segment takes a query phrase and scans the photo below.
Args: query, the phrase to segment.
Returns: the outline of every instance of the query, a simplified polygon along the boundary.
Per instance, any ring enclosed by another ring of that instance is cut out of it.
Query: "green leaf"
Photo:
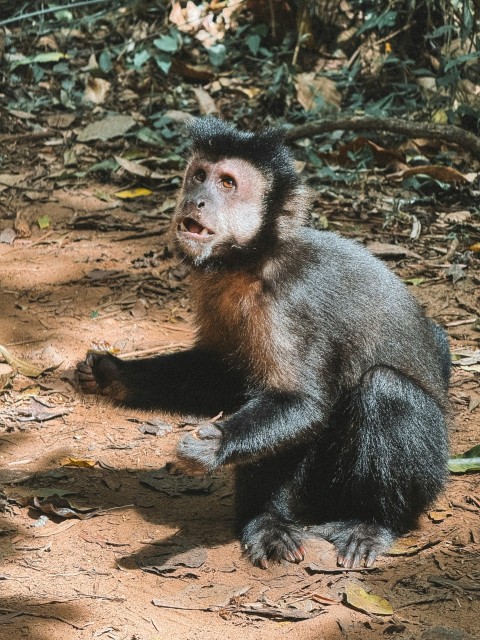
[[[474,472],[480,472],[480,457],[476,457],[470,458],[451,458],[448,462],[448,468],[450,472],[455,474],[459,473]]]
[[[464,473],[470,471],[480,471],[480,444],[478,444],[459,455],[451,457],[448,462],[448,467],[451,473]]]
[[[154,46],[158,48],[161,51],[168,53],[173,53],[177,51],[179,47],[179,40],[177,34],[165,34],[158,38],[153,41]]]
[[[43,215],[45,216],[41,216],[37,219],[37,223],[40,229],[45,229],[49,228],[50,224],[50,217],[47,215]]]
[[[209,58],[211,64],[216,67],[220,67],[225,60],[227,52],[225,45],[221,44],[212,45],[208,50]]]
[[[107,50],[103,50],[99,58],[99,66],[101,70],[105,73],[109,73],[112,70],[113,66],[112,60],[110,54]]]
[[[27,57],[17,60],[12,63],[12,69],[18,66],[29,65],[36,63],[40,64],[44,63],[53,62],[57,62],[63,59],[67,59],[71,56],[61,52],[56,51],[52,52],[41,53],[33,56]]]
[[[473,458],[480,457],[480,444],[478,444],[463,453],[459,456],[457,457],[466,458]]]
[[[146,49],[135,52],[135,54],[133,60],[133,65],[136,70],[138,70],[150,59],[151,55]]]
[[[260,36],[256,34],[251,34],[253,35],[248,36],[246,40],[246,43],[249,49],[254,57],[258,53],[260,46],[261,41],[261,37]]]
[[[157,65],[166,76],[169,72],[171,67],[172,62],[170,57],[164,54],[161,54],[155,57],[155,61]]]

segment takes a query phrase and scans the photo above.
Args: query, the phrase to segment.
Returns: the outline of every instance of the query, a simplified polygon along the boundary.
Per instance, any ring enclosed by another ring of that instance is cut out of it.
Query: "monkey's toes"
[[[254,565],[265,569],[268,565],[268,560],[279,562],[283,560],[293,563],[298,563],[304,560],[305,553],[300,532],[297,527],[284,521],[272,514],[266,513],[253,519],[245,528],[242,535],[246,554]]]
[[[337,563],[346,568],[368,567],[372,566],[378,556],[386,551],[393,541],[393,533],[388,529],[377,524],[365,523],[353,521],[339,521],[316,527],[317,533],[335,544],[338,550]]]

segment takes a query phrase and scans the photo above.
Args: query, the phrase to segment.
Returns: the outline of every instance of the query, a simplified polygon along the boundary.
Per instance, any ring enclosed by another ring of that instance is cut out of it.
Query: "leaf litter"
[[[131,423],[132,413],[91,398],[80,398],[58,383],[96,340],[115,345],[125,341],[120,353],[143,354],[185,347],[193,339],[185,273],[172,258],[172,248],[164,235],[181,169],[182,133],[179,123],[189,118],[192,110],[229,112],[227,95],[244,95],[254,102],[263,99],[266,87],[230,72],[223,74],[175,59],[172,76],[212,84],[201,91],[179,90],[178,110],[156,116],[124,81],[119,56],[114,84],[100,86],[88,78],[89,96],[99,103],[121,95],[127,115],[95,111],[29,113],[27,105],[4,115],[15,131],[15,153],[6,155],[0,189],[26,217],[2,221],[0,251],[2,344],[31,371],[35,359],[29,340],[58,347],[64,359],[56,372],[42,362],[32,404],[18,368],[1,392],[0,472],[8,503],[0,530],[0,550],[10,577],[3,580],[0,622],[12,634],[64,640],[66,624],[74,628],[75,638],[108,637],[237,638],[271,640],[285,637],[372,638],[392,634],[411,639],[438,628],[439,601],[443,625],[474,631],[479,593],[473,588],[480,580],[478,559],[480,498],[479,473],[453,474],[445,495],[419,523],[419,532],[400,540],[372,570],[347,571],[334,565],[333,550],[326,559],[310,541],[305,564],[271,566],[267,573],[248,565],[235,538],[232,523],[232,483],[228,476],[192,480],[172,475],[167,468],[183,428],[139,413],[140,430]],[[311,223],[360,240],[395,269],[431,315],[448,328],[453,350],[463,353],[453,367],[452,398],[455,418],[451,452],[473,465],[476,457],[463,455],[478,444],[479,253],[478,168],[459,161],[457,168],[440,166],[428,155],[435,146],[416,139],[405,143],[429,162],[410,170],[404,150],[359,137],[331,154],[327,166],[315,167],[310,156],[299,154],[299,164],[317,195]],[[181,31],[217,44],[223,27],[205,22],[204,7],[172,3],[172,14]],[[333,105],[338,87],[323,81],[310,88],[304,76],[300,96],[305,108],[314,109],[323,84]],[[28,540],[47,536],[45,549],[11,548],[17,537]],[[386,597],[394,611],[375,612],[370,597]],[[358,158],[365,149],[373,155],[375,165],[367,174]],[[7,497],[12,490],[27,489],[29,498],[23,504]],[[54,603],[81,600],[82,608],[61,609]],[[175,47],[175,38],[155,36],[162,48]],[[89,36],[79,30],[72,33],[80,48]],[[74,109],[64,91],[61,109]],[[466,632],[460,631],[443,637],[466,639]],[[77,138],[63,142],[74,124]],[[158,540],[166,553],[151,554]],[[360,607],[347,607],[346,592]],[[37,604],[45,611],[39,619],[32,610]],[[48,228],[40,229],[37,221],[47,216]],[[179,343],[177,330],[184,330],[185,340]],[[189,543],[174,545],[182,534]],[[47,76],[44,87],[59,79]],[[419,191],[407,191],[407,180]],[[397,612],[408,606],[408,618]],[[145,312],[138,314],[139,298]]]

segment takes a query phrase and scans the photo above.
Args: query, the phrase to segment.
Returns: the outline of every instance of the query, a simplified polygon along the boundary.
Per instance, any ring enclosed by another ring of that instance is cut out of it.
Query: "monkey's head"
[[[195,118],[189,128],[192,140],[190,155],[174,218],[177,246],[183,257],[197,266],[225,266],[264,258],[279,248],[282,241],[287,241],[303,222],[308,203],[305,191],[295,170],[291,154],[283,142],[283,132],[273,129],[267,129],[258,133],[239,131],[233,126],[214,117]]]

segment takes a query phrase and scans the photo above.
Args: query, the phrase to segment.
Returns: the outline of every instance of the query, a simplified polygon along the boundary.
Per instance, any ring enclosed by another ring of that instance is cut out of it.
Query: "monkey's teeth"
[[[205,237],[206,236],[213,235],[213,232],[196,221],[190,218],[185,218],[187,219],[181,221],[178,227],[179,231],[197,235]]]

